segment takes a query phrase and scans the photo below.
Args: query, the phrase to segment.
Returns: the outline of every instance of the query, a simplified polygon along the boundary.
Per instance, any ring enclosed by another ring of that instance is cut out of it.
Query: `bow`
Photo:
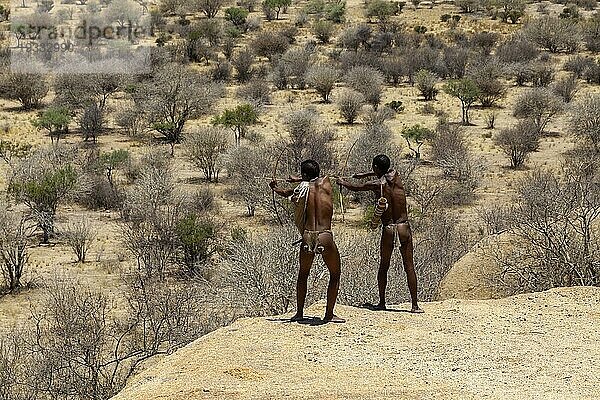
[[[353,149],[357,143],[360,137],[360,135],[354,142],[350,148],[347,154],[344,165],[342,168],[341,175],[343,178],[349,159],[349,158]],[[345,215],[343,197],[343,188],[340,184],[339,187],[339,194],[340,206],[342,217],[342,222],[345,222]]]
[[[272,190],[272,201],[273,205],[278,221],[282,227],[284,225],[278,210],[278,208],[276,203],[275,190]],[[278,166],[281,159],[285,150],[285,146],[281,151],[276,161],[273,172],[272,179],[274,182],[276,179]]]

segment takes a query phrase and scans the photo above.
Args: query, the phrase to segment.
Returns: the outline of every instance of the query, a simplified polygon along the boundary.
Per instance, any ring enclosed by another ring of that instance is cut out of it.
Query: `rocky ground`
[[[590,399],[599,397],[597,383],[600,354],[600,288],[567,288],[494,300],[463,300],[453,299],[423,304],[426,314],[407,314],[408,304],[394,306],[395,312],[375,312],[364,309],[338,306],[337,313],[349,320],[346,324],[302,324],[286,322],[285,317],[242,319],[230,326],[216,331],[196,341],[137,376],[114,400],[191,399],[516,399]],[[323,315],[324,303],[319,303],[308,309],[307,316]]]

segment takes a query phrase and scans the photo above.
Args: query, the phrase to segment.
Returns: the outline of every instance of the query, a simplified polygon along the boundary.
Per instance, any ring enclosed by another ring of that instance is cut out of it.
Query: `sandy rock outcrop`
[[[598,378],[600,371],[600,288],[568,288],[495,300],[476,301],[455,299],[423,304],[426,313],[419,315],[404,312],[409,305],[396,306],[396,312],[375,312],[364,309],[339,306],[337,312],[349,320],[344,324],[311,325],[286,322],[284,317],[242,319],[228,327],[216,331],[190,344],[134,378],[114,400],[263,399],[598,399]],[[319,303],[308,309],[307,315],[321,316],[324,304]]]

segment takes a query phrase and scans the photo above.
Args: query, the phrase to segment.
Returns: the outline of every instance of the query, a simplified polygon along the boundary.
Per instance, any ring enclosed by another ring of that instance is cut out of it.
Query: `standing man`
[[[354,179],[372,177],[376,179],[363,184],[353,184],[341,178],[338,179],[338,184],[352,191],[372,191],[376,196],[380,196],[375,209],[375,218],[380,218],[382,225],[382,233],[380,245],[380,263],[378,275],[379,302],[375,309],[386,310],[385,298],[390,261],[396,240],[400,242],[400,249],[412,302],[412,313],[422,313],[417,300],[417,280],[414,268],[412,234],[408,219],[405,189],[396,170],[390,169],[391,161],[386,155],[378,155],[373,159],[372,166],[373,172],[352,175]]]
[[[339,252],[333,238],[331,227],[333,211],[332,186],[328,177],[319,178],[320,168],[318,163],[312,160],[306,160],[301,163],[301,177],[291,178],[289,182],[301,182],[295,189],[288,189],[278,188],[276,179],[270,182],[271,189],[279,195],[290,199],[295,205],[295,223],[302,237],[300,252],[300,268],[297,281],[297,313],[292,317],[292,321],[300,321],[304,319],[303,312],[307,291],[309,272],[316,254],[321,254],[330,274],[330,278],[327,291],[327,303],[324,321],[342,323],[346,321],[336,316],[333,312],[338,293],[341,272],[340,267],[341,263]]]

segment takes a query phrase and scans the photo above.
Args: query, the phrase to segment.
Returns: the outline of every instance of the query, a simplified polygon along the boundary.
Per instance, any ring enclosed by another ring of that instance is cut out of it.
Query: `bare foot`
[[[334,315],[330,317],[325,316],[324,321],[326,323],[332,322],[333,323],[345,323],[346,321],[346,320],[335,315]]]
[[[424,313],[424,311],[418,306],[413,306],[410,312],[412,313],[421,314],[419,313]]]
[[[290,321],[294,322],[303,321],[305,319],[303,315],[304,314],[295,314],[294,316],[290,318]]]
[[[386,311],[387,309],[386,305],[381,303],[380,303],[375,306],[374,307],[375,310],[382,311]]]

